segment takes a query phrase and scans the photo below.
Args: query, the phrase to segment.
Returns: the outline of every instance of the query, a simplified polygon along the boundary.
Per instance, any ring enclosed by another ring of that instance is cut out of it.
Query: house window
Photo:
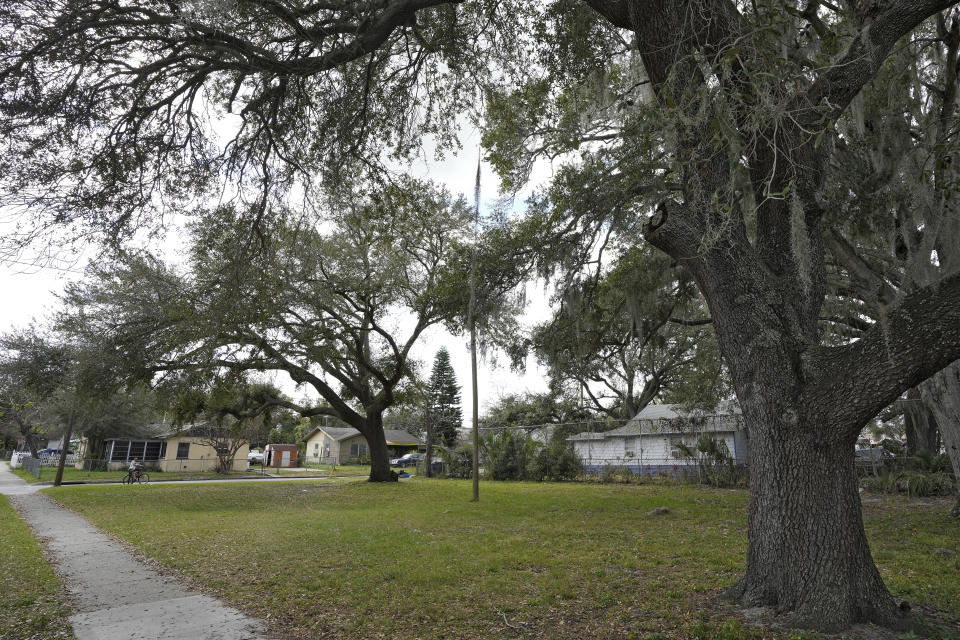
[[[630,458],[636,456],[636,445],[637,437],[626,437],[624,441],[624,457]]]
[[[314,443],[314,457],[318,457],[319,455],[319,443]]]
[[[190,442],[179,442],[177,450],[177,460],[189,459]]]
[[[351,443],[350,450],[350,457],[365,457],[367,454],[367,443],[362,443],[355,442]]]
[[[671,437],[670,440],[670,455],[674,458],[684,458],[684,453],[682,449],[681,450],[681,445],[688,444],[683,437]]]
[[[130,445],[130,441],[114,441],[111,456],[111,461],[123,461],[128,460],[128,454]]]
[[[143,441],[131,441],[130,446],[129,457],[142,460],[144,457],[145,445],[147,444]]]
[[[153,441],[154,442],[147,442],[143,456],[143,460],[157,460],[161,459],[165,443]]]

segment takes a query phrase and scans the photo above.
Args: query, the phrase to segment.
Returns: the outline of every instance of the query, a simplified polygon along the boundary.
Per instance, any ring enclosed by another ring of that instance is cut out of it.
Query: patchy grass
[[[226,599],[302,638],[385,638],[725,638],[730,640],[778,636],[744,626],[715,602],[715,595],[737,578],[745,561],[747,492],[690,487],[504,483],[483,483],[480,503],[470,503],[470,482],[415,480],[377,486],[361,482],[332,488],[321,483],[153,486],[126,493],[119,487],[66,487],[46,492],[160,561],[180,571]],[[952,561],[924,564],[936,545],[956,549],[958,524],[938,521],[936,502],[913,506],[893,500],[865,508],[871,539],[898,544],[906,532],[935,525],[940,531],[935,539],[919,538],[892,558],[878,551],[878,563],[895,592],[949,610],[960,600],[960,577]],[[923,575],[903,575],[904,566],[923,567]],[[667,515],[648,514],[661,505],[671,509]]]
[[[288,476],[319,477],[326,477],[330,475],[332,467],[333,477],[368,477],[370,473],[370,465],[364,465],[345,464],[334,467],[331,465],[323,463],[319,464],[310,464],[304,467],[293,469],[287,469],[267,468],[267,472],[271,475],[283,477]]]
[[[873,555],[888,586],[894,594],[911,602],[929,603],[948,610],[953,609],[960,615],[960,521],[947,515],[954,498],[920,498],[910,499],[903,496],[871,494],[863,496],[865,524]]]
[[[73,638],[72,628],[66,618],[71,613],[62,600],[62,585],[50,567],[26,524],[11,506],[6,496],[0,495],[0,637],[11,640],[45,640]]]

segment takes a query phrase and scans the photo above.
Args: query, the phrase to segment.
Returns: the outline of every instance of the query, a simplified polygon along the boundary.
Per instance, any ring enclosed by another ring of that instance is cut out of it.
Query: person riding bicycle
[[[138,459],[135,458],[131,460],[128,469],[128,478],[132,481],[138,480],[140,476],[142,465]]]

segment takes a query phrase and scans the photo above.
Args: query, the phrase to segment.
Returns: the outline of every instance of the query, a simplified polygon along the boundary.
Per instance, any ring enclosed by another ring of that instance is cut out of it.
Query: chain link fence
[[[595,482],[641,482],[653,480],[676,482],[695,482],[729,486],[744,486],[747,480],[749,457],[749,439],[738,414],[702,414],[679,418],[576,421],[538,425],[512,426],[481,426],[480,475],[489,479],[572,480]],[[453,477],[469,477],[472,448],[467,444],[453,449],[445,455],[449,475]]]
[[[198,457],[172,460],[153,460],[141,461],[141,468],[150,473],[153,480],[196,479],[216,476],[220,467],[219,460],[215,457]],[[92,481],[113,482],[120,481],[126,474],[129,469],[129,461],[111,461],[106,459],[92,458],[76,460],[71,455],[64,469],[63,482],[87,482]],[[59,459],[56,455],[52,464],[43,458],[33,458],[27,452],[16,461],[12,468],[20,467],[42,481],[52,481],[55,476]],[[235,460],[230,474],[235,477],[264,476],[269,474],[271,470],[258,466],[251,467],[246,460]]]

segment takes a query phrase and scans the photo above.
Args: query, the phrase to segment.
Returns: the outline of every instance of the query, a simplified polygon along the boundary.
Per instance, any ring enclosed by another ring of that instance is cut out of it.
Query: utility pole
[[[478,153],[478,160],[475,189],[475,212],[473,234],[473,245],[470,276],[470,292],[468,316],[468,321],[470,329],[470,339],[472,386],[473,455],[472,468],[472,501],[479,502],[479,422],[477,368],[476,321],[476,300],[477,234],[479,219],[480,197],[481,157]]]

